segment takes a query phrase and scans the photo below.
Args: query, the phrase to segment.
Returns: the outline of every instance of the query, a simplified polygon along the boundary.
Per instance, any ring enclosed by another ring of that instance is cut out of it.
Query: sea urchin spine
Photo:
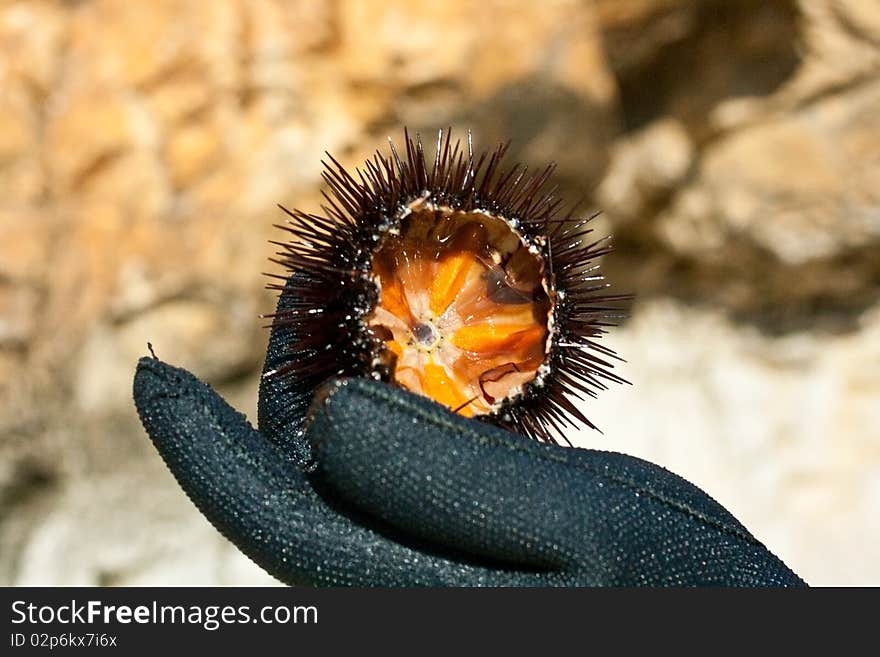
[[[328,188],[322,216],[284,208],[289,220],[279,227],[291,235],[273,260],[289,271],[281,283],[269,285],[280,292],[283,300],[272,321],[292,336],[280,362],[264,376],[289,377],[298,390],[313,391],[333,377],[367,376],[393,383],[428,397],[464,415],[487,421],[545,442],[566,441],[566,427],[594,426],[573,400],[596,395],[609,381],[624,382],[611,371],[614,352],[596,342],[620,311],[614,305],[629,296],[609,294],[596,260],[610,251],[609,238],[591,239],[590,217],[575,219],[575,207],[565,213],[549,182],[553,165],[531,174],[523,166],[501,167],[507,144],[475,156],[469,134],[466,148],[440,130],[433,160],[427,160],[420,138],[406,136],[403,156],[390,142],[390,156],[378,153],[352,176],[330,155],[323,176]]]

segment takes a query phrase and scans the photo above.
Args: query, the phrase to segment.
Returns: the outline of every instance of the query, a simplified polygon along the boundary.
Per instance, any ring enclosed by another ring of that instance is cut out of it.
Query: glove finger
[[[802,582],[740,526],[723,508],[693,485],[652,464],[623,455],[544,445],[454,414],[428,400],[385,385],[358,379],[338,384],[317,411],[308,433],[316,453],[315,479],[351,503],[414,536],[443,545],[457,545],[472,554],[540,568],[576,572],[580,584],[797,584]]]
[[[494,569],[489,565],[468,562],[447,554],[424,553],[415,543],[403,544],[373,522],[343,511],[317,494],[303,472],[210,388],[187,371],[145,357],[139,361],[134,380],[134,399],[142,422],[157,449],[187,495],[218,530],[270,574],[289,584],[383,586],[448,585],[543,585],[543,574]]]
[[[582,524],[579,501],[571,498],[567,480],[560,478],[559,466],[566,461],[541,445],[492,426],[458,416],[427,399],[390,386],[363,379],[349,379],[333,385],[306,431],[315,453],[316,469],[312,478],[366,512],[386,520],[407,533],[441,545],[459,546],[471,554],[549,570],[571,562],[570,527]]]
[[[310,449],[304,437],[304,418],[313,397],[314,390],[311,382],[294,380],[283,373],[302,355],[290,351],[290,345],[295,344],[297,338],[295,328],[291,323],[273,322],[259,389],[258,414],[258,427],[261,433],[274,443],[297,465],[304,467],[310,459]],[[302,274],[293,274],[285,284],[290,291],[285,290],[280,296],[276,308],[275,317],[294,309],[296,305],[296,290]]]

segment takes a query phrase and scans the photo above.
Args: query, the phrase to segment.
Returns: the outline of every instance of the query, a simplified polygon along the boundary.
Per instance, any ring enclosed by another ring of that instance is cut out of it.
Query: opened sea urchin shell
[[[553,165],[530,175],[524,167],[501,168],[506,146],[475,156],[469,137],[466,150],[440,131],[433,160],[427,160],[420,139],[407,137],[404,157],[392,145],[388,157],[378,153],[352,176],[332,156],[323,176],[329,188],[322,215],[287,210],[289,242],[273,242],[282,248],[275,260],[290,272],[276,288],[283,298],[272,324],[291,336],[280,361],[265,376],[287,378],[300,390],[313,390],[333,377],[368,376],[392,383],[432,399],[465,416],[491,422],[542,441],[566,440],[566,427],[593,426],[577,402],[622,379],[611,372],[614,352],[596,342],[620,311],[613,304],[629,297],[609,294],[595,260],[610,251],[607,238],[591,239],[590,217],[577,219],[547,187]]]

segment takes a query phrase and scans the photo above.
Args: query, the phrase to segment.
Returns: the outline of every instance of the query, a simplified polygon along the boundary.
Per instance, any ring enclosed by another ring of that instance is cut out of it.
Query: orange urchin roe
[[[399,233],[386,235],[372,260],[373,272],[380,291],[378,303],[367,322],[385,341],[385,360],[399,385],[428,397],[467,416],[489,413],[493,405],[519,390],[522,385],[534,379],[545,358],[551,302],[543,282],[543,266],[540,257],[530,252],[504,220],[481,212],[461,212],[420,200],[410,205]]]

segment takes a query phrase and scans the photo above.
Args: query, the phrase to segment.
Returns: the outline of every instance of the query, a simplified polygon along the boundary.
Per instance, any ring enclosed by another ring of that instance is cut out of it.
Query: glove
[[[691,483],[649,462],[621,454],[543,444],[455,414],[432,401],[366,378],[328,383],[313,404],[313,392],[280,378],[264,377],[260,389],[257,431],[213,390],[186,371],[147,356],[139,361],[134,378],[134,401],[146,431],[183,489],[215,527],[265,570],[287,584],[333,586],[805,586],[804,582],[761,544],[729,512]],[[282,347],[290,337],[284,327],[273,329],[264,372],[280,368],[288,358]]]

